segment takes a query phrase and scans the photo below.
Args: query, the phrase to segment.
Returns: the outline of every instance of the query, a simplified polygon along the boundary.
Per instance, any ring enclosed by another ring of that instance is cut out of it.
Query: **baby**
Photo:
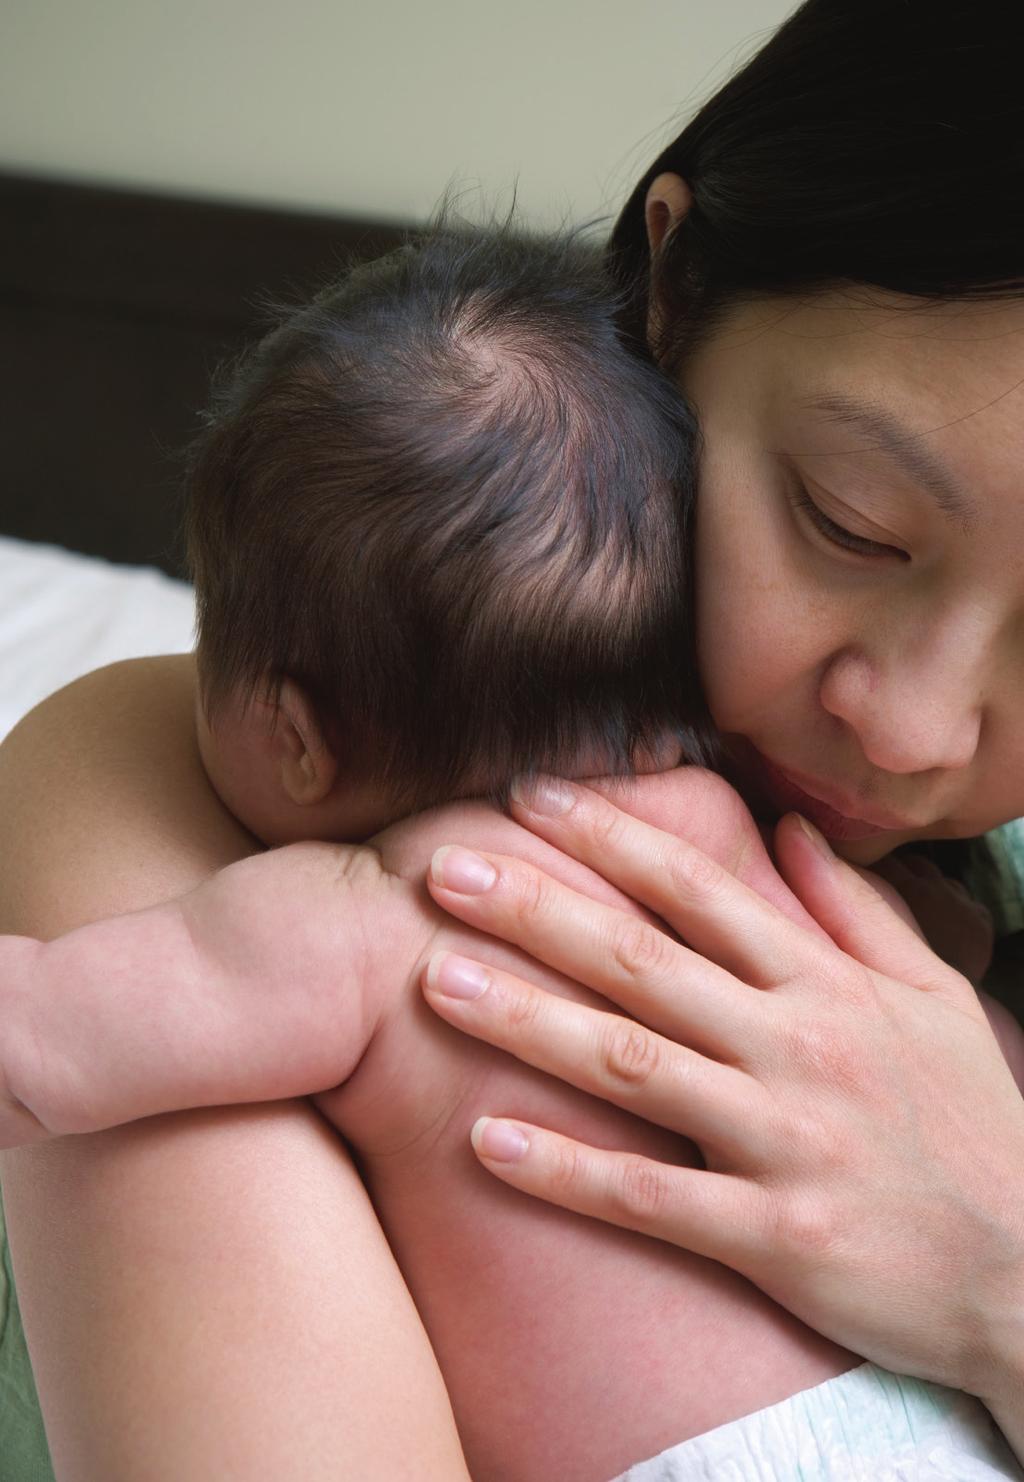
[[[303,742],[303,771],[283,766],[284,794],[318,835],[328,807],[332,838],[363,839],[393,819],[455,796],[500,796],[516,772],[567,768],[627,772],[639,745],[694,724],[711,736],[693,666],[686,532],[693,503],[695,428],[685,404],[642,349],[624,344],[598,250],[567,238],[438,229],[434,235],[357,269],[266,338],[224,385],[189,466],[188,545],[199,610],[200,745],[207,770],[223,800],[265,843],[280,841],[279,788],[266,777],[265,720]]]
[[[468,1151],[468,1130],[481,1112],[498,1112],[669,1162],[701,1166],[696,1147],[454,1033],[423,1006],[418,981],[442,922],[410,861],[403,817],[455,797],[502,799],[517,774],[626,774],[653,761],[715,759],[694,665],[688,559],[696,432],[687,409],[641,348],[625,341],[597,251],[574,240],[445,228],[349,275],[271,333],[226,379],[189,463],[188,541],[199,606],[195,732],[206,773],[226,807],[264,845],[321,839],[236,864],[181,900],[53,940],[3,939],[4,1028],[0,1069],[0,1146],[103,1127],[181,1107],[311,1094],[350,1146],[435,1347],[474,1477],[602,1482],[647,1456],[849,1369],[858,1358],[808,1330],[736,1274],[698,1256],[520,1197],[483,1173]],[[481,803],[460,819],[460,840],[527,857],[576,888],[626,907],[614,889]],[[673,825],[672,775],[650,778],[646,803],[663,828]],[[600,1000],[557,974],[530,965],[533,980],[588,1003]],[[391,908],[383,935],[363,902],[387,883]],[[324,962],[324,916],[338,920],[336,960]],[[762,850],[764,891],[791,912]],[[519,954],[493,943],[491,961],[523,972]]]

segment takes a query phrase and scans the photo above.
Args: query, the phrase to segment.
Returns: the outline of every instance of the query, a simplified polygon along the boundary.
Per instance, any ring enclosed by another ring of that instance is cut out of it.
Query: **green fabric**
[[[1024,819],[1018,819],[988,833],[973,846],[968,867],[964,873],[964,882],[971,894],[992,912],[997,937],[1003,937],[1024,930]]]
[[[55,1482],[16,1295],[2,1204],[0,1199],[0,1482]]]

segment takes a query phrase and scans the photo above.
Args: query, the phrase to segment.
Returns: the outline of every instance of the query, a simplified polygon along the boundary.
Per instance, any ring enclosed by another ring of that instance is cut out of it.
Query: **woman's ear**
[[[281,785],[292,802],[302,805],[321,803],[332,790],[337,776],[337,762],[329,749],[307,696],[292,680],[284,679],[278,699],[276,723],[273,734],[273,754]]]
[[[667,237],[687,215],[693,203],[693,193],[689,184],[678,175],[670,172],[663,172],[656,177],[648,189],[645,202],[645,221],[651,258],[660,251]]]
[[[685,218],[693,203],[693,194],[689,185],[678,174],[663,172],[656,177],[648,189],[645,204],[645,220],[652,265],[672,233]],[[652,266],[646,330],[648,344],[656,357],[660,359],[663,352],[662,339],[663,329],[660,307],[653,281],[655,275]]]

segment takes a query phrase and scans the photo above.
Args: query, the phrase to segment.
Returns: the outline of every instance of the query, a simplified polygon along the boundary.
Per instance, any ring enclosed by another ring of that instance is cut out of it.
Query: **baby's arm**
[[[0,939],[0,1147],[11,1147],[65,1134],[95,1132],[162,1112],[279,1099],[329,1090],[348,1078],[373,1033],[381,1008],[380,942],[415,953],[407,885],[383,874],[377,852],[366,847],[307,843],[239,861],[177,900],[79,928],[48,942],[9,936]],[[367,932],[374,943],[375,974],[365,973]],[[387,917],[387,937],[369,927],[384,911]]]

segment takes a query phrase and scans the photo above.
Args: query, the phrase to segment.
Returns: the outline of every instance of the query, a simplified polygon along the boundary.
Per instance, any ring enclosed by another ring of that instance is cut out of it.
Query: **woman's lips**
[[[875,836],[905,825],[882,826],[844,814],[806,792],[788,775],[760,754],[756,753],[766,789],[773,802],[784,811],[798,811],[814,823],[825,837],[837,841],[861,839]]]

